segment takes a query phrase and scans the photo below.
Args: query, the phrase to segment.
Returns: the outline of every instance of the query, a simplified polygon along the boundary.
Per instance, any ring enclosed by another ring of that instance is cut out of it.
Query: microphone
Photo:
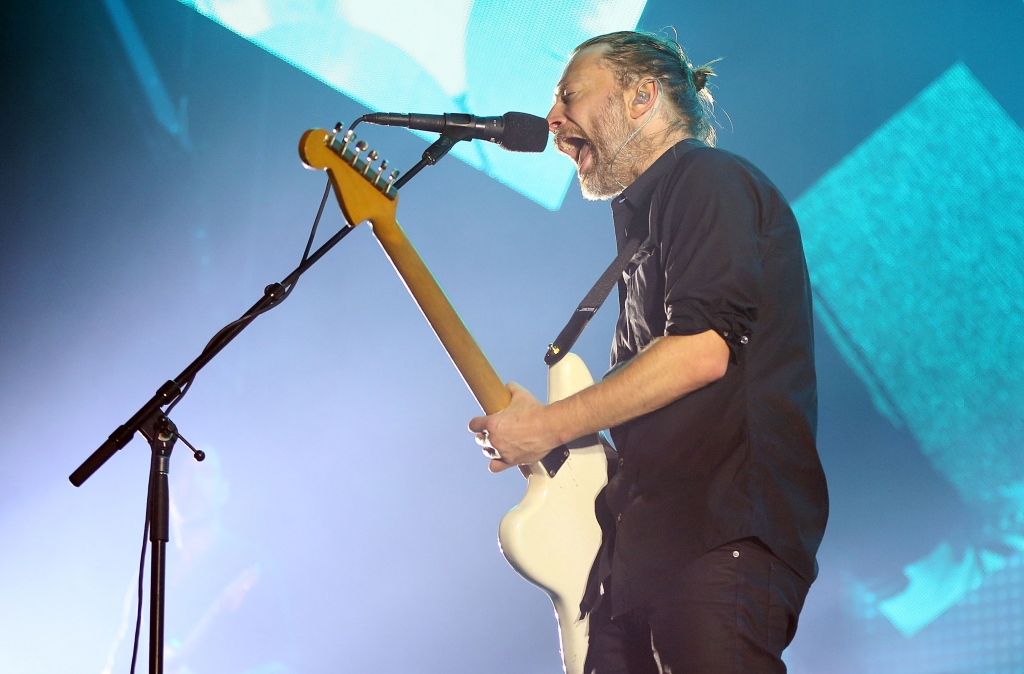
[[[401,126],[416,130],[439,133],[450,137],[454,140],[465,140],[478,139],[496,143],[504,149],[516,152],[541,152],[546,148],[548,137],[548,125],[545,119],[530,114],[518,112],[509,112],[499,117],[480,117],[463,113],[429,114],[371,113],[362,117],[360,121],[376,125]]]

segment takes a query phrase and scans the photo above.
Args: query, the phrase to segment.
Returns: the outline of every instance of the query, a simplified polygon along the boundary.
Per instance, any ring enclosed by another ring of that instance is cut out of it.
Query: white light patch
[[[474,0],[434,0],[428,3],[421,0],[392,0],[387,3],[369,3],[362,0],[338,0],[337,7],[339,15],[354,27],[380,37],[408,54],[428,72],[448,95],[453,97],[463,94],[466,88],[465,34]]]
[[[197,7],[200,11],[216,18],[220,23],[227,25],[244,37],[250,38],[273,26],[273,21],[264,0],[197,0]]]

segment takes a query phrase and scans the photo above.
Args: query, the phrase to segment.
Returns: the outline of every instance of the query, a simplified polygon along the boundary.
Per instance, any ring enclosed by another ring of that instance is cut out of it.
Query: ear
[[[635,89],[626,89],[626,95],[628,99],[627,103],[631,119],[637,120],[651,110],[657,102],[657,97],[659,94],[657,83],[652,79],[643,79]]]

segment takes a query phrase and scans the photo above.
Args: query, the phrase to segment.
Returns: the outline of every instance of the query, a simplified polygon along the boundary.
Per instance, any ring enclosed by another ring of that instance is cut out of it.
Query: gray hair
[[[716,138],[713,96],[706,87],[708,77],[715,76],[710,63],[695,68],[689,61],[683,49],[676,40],[651,33],[635,31],[620,31],[594,37],[580,44],[572,53],[573,58],[588,48],[602,46],[606,48],[602,58],[612,69],[619,84],[623,89],[634,86],[642,77],[651,77],[659,81],[661,88],[682,118],[679,123],[694,137],[710,146],[715,146]]]

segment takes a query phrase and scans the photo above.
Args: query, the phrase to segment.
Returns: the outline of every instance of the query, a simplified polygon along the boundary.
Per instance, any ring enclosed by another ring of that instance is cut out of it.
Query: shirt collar
[[[641,205],[649,200],[653,191],[662,177],[669,172],[675,163],[683,154],[697,147],[704,147],[703,143],[692,137],[679,142],[667,150],[613,201],[617,203],[629,202],[635,205]]]
[[[692,149],[706,145],[695,138],[688,138],[677,143],[667,150],[630,185],[612,200],[613,217],[616,223],[616,237],[620,246],[625,242],[625,230],[634,213],[639,209],[647,210],[653,193],[660,181],[672,168],[680,157]]]

